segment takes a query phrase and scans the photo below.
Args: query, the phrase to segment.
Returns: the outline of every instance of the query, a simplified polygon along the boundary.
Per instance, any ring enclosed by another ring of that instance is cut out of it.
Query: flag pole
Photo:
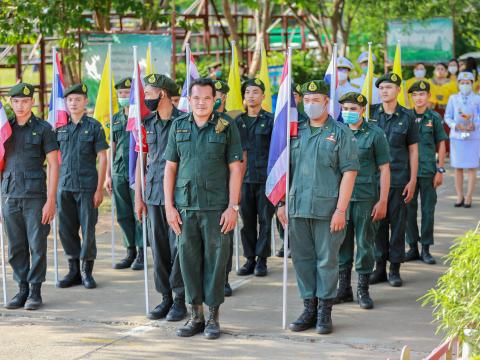
[[[113,100],[112,77],[112,70],[111,63],[112,59],[111,54],[111,44],[108,44],[108,55],[109,61],[108,66],[109,66],[108,70],[109,94],[109,117],[110,131],[109,135],[110,139],[110,174],[113,175],[113,161],[114,163],[113,155],[114,157],[113,148],[113,105],[112,100]],[[111,209],[111,253],[112,269],[115,265],[115,199],[113,195],[113,179],[112,181],[112,186]]]
[[[335,118],[336,117],[335,110],[336,87],[337,79],[337,45],[336,42],[333,46],[332,53],[332,58],[333,72],[331,80],[331,85],[329,111],[331,115]]]
[[[137,112],[136,117],[140,154],[140,163],[141,185],[141,190],[142,200],[145,200],[144,166],[143,151],[143,137],[141,125],[141,115],[140,106],[141,106],[139,102],[140,98],[139,89],[140,74],[138,73],[137,50],[137,46],[133,46],[134,64],[137,77],[135,80],[135,95],[137,103],[136,106]],[[143,241],[144,263],[144,281],[145,303],[146,313],[148,316],[149,310],[149,301],[148,278],[147,246],[147,240],[146,217],[144,213],[142,213],[142,235]]]
[[[373,75],[373,64],[371,60],[372,60],[372,42],[368,42],[368,56],[369,56],[368,60],[367,77],[369,77],[364,80],[367,81],[367,101],[368,101],[366,109],[366,121],[368,122],[370,118],[370,108],[373,96],[372,95],[372,85],[373,77],[374,76],[370,77],[371,71]]]
[[[276,252],[275,233],[276,224],[275,215],[272,217],[271,226],[271,252],[272,256],[275,256]]]
[[[4,239],[3,218],[2,205],[3,201],[1,191],[0,193],[0,215],[1,219],[0,224],[0,235],[1,257],[2,274],[3,296],[3,303],[5,307],[7,303],[7,286],[6,271],[5,260]]]
[[[292,48],[288,47],[287,61],[288,61],[287,92],[287,142],[287,158],[286,179],[285,208],[286,215],[288,220],[289,202],[289,195],[290,161],[290,131],[291,103],[292,65],[291,60],[292,52]],[[286,330],[287,318],[287,292],[288,270],[288,259],[289,237],[289,226],[287,221],[284,233],[284,246],[283,269],[283,289],[282,324],[283,329]]]
[[[191,51],[189,42],[187,42],[186,45],[186,72],[187,92],[187,99],[190,95],[190,91],[191,75],[190,63]],[[188,101],[187,100],[187,105],[188,111],[190,111],[190,105]]]
[[[59,283],[58,282],[58,241],[57,220],[57,208],[52,222],[53,242],[53,247],[54,269],[54,276],[55,284]],[[52,109],[54,116],[54,123],[53,125],[55,129],[56,127],[57,113],[56,109],[56,105],[57,93],[58,89],[55,85],[57,82],[53,78],[52,85],[52,100],[53,98],[52,105]],[[55,69],[58,65],[57,60],[57,53],[55,45],[52,49],[52,62]],[[54,77],[56,73],[54,70]]]

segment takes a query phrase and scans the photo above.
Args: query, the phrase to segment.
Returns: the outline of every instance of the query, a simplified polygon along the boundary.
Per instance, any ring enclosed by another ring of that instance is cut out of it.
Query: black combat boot
[[[417,244],[410,246],[410,248],[405,254],[405,262],[408,262],[418,260],[420,259],[420,255],[419,253]]]
[[[140,247],[138,250],[137,255],[135,259],[131,265],[131,269],[134,270],[143,270],[144,268],[144,256],[143,247]]]
[[[41,283],[37,283],[39,284],[31,284],[30,291],[29,295],[25,304],[24,307],[27,310],[36,310],[40,308],[42,304],[41,289]]]
[[[333,304],[335,299],[319,299],[319,303],[318,308],[317,315],[316,332],[319,334],[328,334],[332,332],[333,328],[331,313]]]
[[[422,245],[421,258],[424,263],[432,265],[437,263],[436,262],[436,261],[432,255],[430,254],[429,249],[430,246],[428,245]]]
[[[82,261],[82,269],[81,273],[82,281],[83,284],[86,289],[91,289],[96,288],[97,285],[92,275],[94,265],[94,261],[92,260],[86,260]]]
[[[256,264],[255,259],[254,257],[250,257],[246,260],[248,261],[237,271],[237,275],[242,276],[250,275],[254,273],[255,268]]]
[[[166,320],[171,322],[180,321],[184,319],[187,313],[187,311],[185,303],[185,295],[183,294],[177,294],[169,311],[167,315],[166,316]]]
[[[203,305],[192,305],[191,313],[191,317],[185,324],[185,325],[180,328],[176,331],[177,336],[184,337],[189,337],[193,336],[198,333],[203,332],[205,328],[205,321],[203,311]]]
[[[282,247],[276,252],[276,256],[282,258],[284,257],[284,247],[282,244]]]
[[[289,325],[290,330],[295,332],[304,331],[316,325],[317,317],[317,310],[318,302],[317,297],[309,299],[303,299],[304,305],[304,309],[303,311],[297,320]]]
[[[209,317],[204,330],[204,337],[211,340],[214,339],[218,339],[220,336],[219,312],[219,306],[210,306],[209,309]]]
[[[232,296],[233,292],[233,291],[229,283],[229,277],[227,273],[226,278],[226,279],[224,287],[224,295],[225,297],[229,297]]]
[[[400,276],[400,263],[390,263],[390,268],[389,272],[388,279],[389,284],[393,287],[400,287],[404,284]]]
[[[19,283],[19,291],[5,306],[6,309],[16,309],[24,307],[25,304],[29,295],[29,288],[28,283],[24,282],[20,282],[22,283]]]
[[[137,255],[137,251],[135,247],[131,247],[127,248],[127,253],[126,257],[119,261],[118,263],[114,265],[114,269],[125,269],[130,267],[134,261]]]
[[[385,282],[388,280],[386,270],[386,261],[377,261],[375,266],[375,270],[373,272],[370,276],[369,282],[371,285],[383,282]]]
[[[166,317],[170,310],[173,304],[173,298],[171,293],[164,293],[162,298],[162,302],[158,305],[149,313],[148,318],[152,320],[156,320],[161,319]]]
[[[339,270],[339,285],[337,291],[337,295],[335,299],[335,304],[338,304],[348,302],[353,302],[353,293],[351,285],[351,269],[344,270]]]
[[[68,262],[69,271],[65,277],[61,280],[57,282],[57,287],[62,288],[66,288],[77,285],[81,285],[82,283],[82,279],[80,269],[80,263],[79,259],[69,259]]]
[[[263,277],[267,275],[267,258],[262,257],[258,257],[256,266],[255,267],[254,271],[254,275],[258,277]]]
[[[372,309],[374,305],[372,300],[369,294],[369,282],[370,274],[358,274],[357,295],[357,301],[361,308],[366,309]]]

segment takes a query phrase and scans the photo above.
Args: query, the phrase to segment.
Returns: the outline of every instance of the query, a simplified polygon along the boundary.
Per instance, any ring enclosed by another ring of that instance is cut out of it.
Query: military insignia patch
[[[215,127],[215,131],[217,134],[222,132],[229,126],[229,122],[226,120],[222,118],[219,118]]]
[[[131,82],[130,79],[127,79],[125,82],[125,86],[130,87],[131,86]]]
[[[152,75],[148,78],[148,82],[151,84],[155,83],[156,79],[155,81],[155,77],[156,76]]]
[[[433,124],[431,120],[430,119],[426,125],[428,127],[433,127]]]
[[[83,84],[82,86],[82,90],[85,94],[87,92],[87,88],[85,84]]]
[[[30,95],[30,91],[28,87],[26,85],[23,90],[23,94],[27,96]]]
[[[308,90],[311,91],[316,91],[318,89],[316,84],[314,83],[316,82],[311,82],[308,87]]]
[[[219,90],[223,87],[222,86],[221,82],[217,81],[216,83],[215,81],[215,87],[218,91]]]
[[[297,85],[295,89],[296,91],[296,92],[300,93],[301,91],[301,86],[299,85]]]
[[[392,81],[396,82],[397,80],[397,75],[396,74],[392,74],[391,77],[391,81]]]
[[[330,134],[326,139],[326,140],[336,143],[336,141],[334,137],[334,134]]]
[[[261,85],[262,84],[260,78],[259,80],[258,78],[254,80],[255,84],[257,85]]]
[[[424,82],[420,82],[420,89],[425,90],[426,88],[426,86]]]
[[[357,101],[361,103],[362,101],[363,103],[364,98],[363,100],[363,95],[359,95],[357,98]]]

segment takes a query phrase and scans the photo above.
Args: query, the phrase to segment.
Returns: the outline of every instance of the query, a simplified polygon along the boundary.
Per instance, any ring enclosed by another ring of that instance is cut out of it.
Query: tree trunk
[[[270,0],[265,0],[260,3],[261,7],[255,11],[255,15],[256,41],[255,49],[249,71],[249,77],[254,77],[260,67],[261,61],[261,47],[267,37],[267,30],[270,24],[272,6],[270,4]]]
[[[228,25],[230,35],[232,40],[236,42],[237,46],[237,50],[238,57],[240,64],[243,60],[243,53],[240,51],[238,51],[240,48],[240,40],[237,29],[237,23],[233,17],[231,12],[230,1],[226,0],[222,0],[222,4],[224,9],[224,15]]]

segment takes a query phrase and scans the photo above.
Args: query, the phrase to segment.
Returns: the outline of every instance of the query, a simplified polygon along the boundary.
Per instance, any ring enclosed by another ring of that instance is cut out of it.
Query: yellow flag
[[[152,65],[151,54],[151,43],[148,43],[146,55],[146,75],[149,75],[154,73],[153,64]]]
[[[399,94],[397,98],[398,103],[402,106],[406,106],[406,102],[405,89],[402,73],[401,58],[401,47],[400,43],[397,43],[393,67],[393,72],[398,75],[399,75],[402,80],[400,93]]]
[[[261,66],[259,75],[259,79],[264,83],[265,87],[265,98],[262,103],[262,108],[268,112],[272,112],[272,96],[270,86],[267,57],[265,48],[262,42],[261,55]]]
[[[363,85],[362,91],[362,95],[366,97],[368,102],[366,110],[366,116],[367,120],[369,119],[370,115],[370,106],[372,103],[372,97],[373,75],[373,59],[371,47],[371,45],[369,42],[368,63],[368,68]]]
[[[226,106],[227,111],[239,111],[244,112],[243,101],[241,91],[241,83],[239,71],[237,50],[235,42],[232,42],[232,57],[228,81],[229,90],[226,101]]]
[[[114,85],[113,73],[111,73],[110,54],[107,53],[97,96],[94,113],[94,118],[102,124],[105,131],[107,142],[110,140],[110,103],[112,106],[112,116],[119,111],[119,109],[116,91]],[[110,85],[111,87],[111,100],[110,97]]]

